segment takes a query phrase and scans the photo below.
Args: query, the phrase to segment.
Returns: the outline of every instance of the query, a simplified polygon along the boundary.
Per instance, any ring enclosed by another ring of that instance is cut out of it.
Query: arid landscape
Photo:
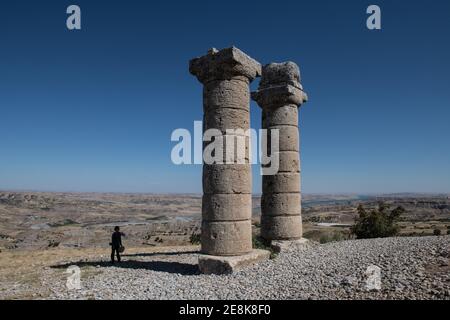
[[[161,279],[168,278],[172,284],[174,274],[189,276],[198,276],[195,268],[201,217],[201,195],[181,195],[69,193],[13,192],[3,191],[0,195],[0,262],[0,299],[43,298],[81,298],[85,299],[122,298],[203,298],[192,293],[187,294],[145,292],[135,296],[133,292],[122,292],[122,296],[116,296],[107,290],[97,292],[96,277],[106,277],[108,272],[113,272],[109,263],[109,242],[113,227],[118,225],[125,234],[124,241],[126,248],[125,263],[117,271],[133,283],[133,272],[142,272],[134,277],[149,276]],[[448,195],[414,194],[392,194],[388,195],[302,195],[304,237],[310,239],[316,248],[304,254],[320,255],[328,250],[350,254],[354,249],[356,257],[363,255],[363,259],[388,260],[388,266],[403,249],[410,246],[416,250],[432,250],[431,256],[424,256],[423,261],[419,261],[413,275],[424,273],[430,276],[430,289],[423,290],[416,286],[411,285],[417,292],[412,294],[412,298],[444,298],[450,295],[448,273],[448,236],[450,228],[450,200]],[[361,203],[367,208],[376,207],[380,200],[394,207],[401,205],[407,210],[401,217],[399,239],[392,248],[384,242],[378,246],[383,253],[364,257],[364,246],[373,246],[368,242],[357,241],[358,246],[354,247],[351,234],[349,229],[357,216],[356,207]],[[401,292],[402,284],[394,283],[388,291],[374,296],[355,296],[353,290],[348,291],[347,276],[337,273],[341,279],[335,285],[343,291],[336,295],[326,286],[324,296],[309,296],[313,298],[402,298]],[[83,274],[82,279],[92,285],[92,289],[73,295],[66,295],[64,287],[66,277],[65,268],[71,264],[81,265]],[[256,238],[259,232],[260,220],[260,197],[254,196],[253,201],[253,232]],[[261,296],[259,292],[248,296],[256,298],[279,298],[274,291]],[[332,244],[343,240],[348,250]],[[308,297],[295,291],[291,297],[304,298]],[[283,269],[283,256],[275,259]],[[302,256],[295,257],[302,263],[309,263]],[[241,298],[234,290],[230,297]],[[412,253],[399,259],[411,259]],[[58,289],[52,288],[52,283],[57,285]],[[100,284],[110,280],[102,279]],[[395,258],[388,259],[389,254]]]
[[[120,226],[125,235],[125,243],[129,246],[160,246],[189,245],[200,232],[201,210],[201,195],[163,195],[141,194],[59,193],[0,192],[0,250],[63,248],[79,248],[108,247],[110,235],[114,226]],[[357,215],[356,208],[360,203],[368,208],[375,207],[379,201],[384,201],[394,207],[401,205],[407,210],[400,222],[400,235],[417,236],[433,235],[434,230],[440,230],[442,236],[448,232],[450,225],[450,200],[448,195],[402,194],[372,196],[364,195],[302,195],[304,237],[324,243],[335,240],[342,240],[350,238],[349,229]],[[253,217],[254,233],[258,233],[260,214],[260,197],[253,197]]]

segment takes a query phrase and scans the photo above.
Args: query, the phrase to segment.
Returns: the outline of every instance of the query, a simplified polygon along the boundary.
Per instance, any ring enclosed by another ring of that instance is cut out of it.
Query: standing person
[[[112,246],[111,258],[111,262],[114,263],[114,256],[116,253],[118,262],[122,261],[121,260],[120,253],[119,251],[122,246],[122,239],[121,239],[123,234],[120,231],[119,225],[114,228],[114,232],[112,233],[111,248]]]

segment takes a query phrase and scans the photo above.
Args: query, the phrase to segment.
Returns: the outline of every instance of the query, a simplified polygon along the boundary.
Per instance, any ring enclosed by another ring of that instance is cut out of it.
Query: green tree
[[[355,223],[351,230],[354,235],[359,239],[366,238],[374,238],[394,236],[398,233],[399,229],[397,223],[399,220],[401,215],[406,211],[403,207],[399,206],[389,212],[389,205],[383,202],[379,202],[378,207],[369,211],[369,212],[360,204],[357,209],[358,215],[355,221]]]

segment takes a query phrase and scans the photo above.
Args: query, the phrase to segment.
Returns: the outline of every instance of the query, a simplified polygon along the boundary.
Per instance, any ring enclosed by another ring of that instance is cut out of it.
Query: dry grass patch
[[[110,257],[110,250],[107,248],[87,248],[77,249],[53,248],[44,250],[8,250],[0,252],[0,299],[44,299],[49,297],[51,293],[51,285],[43,274],[46,273],[51,273],[55,283],[64,284],[67,278],[64,268],[53,268],[61,265],[91,261],[109,261]],[[151,253],[162,253],[175,250],[180,251],[187,251],[198,250],[199,246],[184,246],[182,247],[143,247],[127,248],[126,254]],[[81,273],[82,280],[98,275],[102,270],[94,266],[84,265],[81,264],[82,274]]]

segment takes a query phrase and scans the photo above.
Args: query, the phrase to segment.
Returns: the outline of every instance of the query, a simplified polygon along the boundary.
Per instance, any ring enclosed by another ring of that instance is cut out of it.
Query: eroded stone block
[[[243,255],[238,256],[226,257],[222,256],[202,255],[199,256],[199,268],[202,273],[207,274],[231,274],[257,263],[265,261],[270,258],[270,252],[266,250],[255,249],[250,252]]]

